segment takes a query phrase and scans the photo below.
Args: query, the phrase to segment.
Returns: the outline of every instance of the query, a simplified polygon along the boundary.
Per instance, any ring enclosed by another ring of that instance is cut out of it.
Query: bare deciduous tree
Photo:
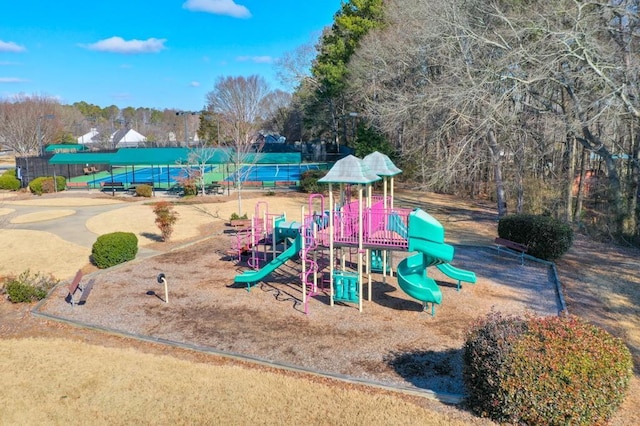
[[[259,130],[262,124],[262,107],[265,97],[270,93],[268,85],[262,77],[254,75],[247,77],[222,77],[217,80],[213,90],[206,95],[207,103],[207,109],[219,115],[221,119],[220,129],[226,140],[231,140],[233,151],[231,160],[235,167],[235,178],[238,197],[238,214],[242,214],[242,165],[257,161],[255,141]]]
[[[39,154],[41,145],[53,142],[57,127],[55,116],[59,106],[58,102],[49,97],[36,95],[32,96],[18,95],[7,101],[0,102],[0,139],[3,145],[11,149],[20,156]],[[42,139],[38,142],[38,132]],[[51,118],[53,119],[44,119],[43,117]]]

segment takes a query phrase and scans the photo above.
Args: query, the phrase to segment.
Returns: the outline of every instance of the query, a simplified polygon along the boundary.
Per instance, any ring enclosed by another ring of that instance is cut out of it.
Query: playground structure
[[[431,314],[435,316],[435,305],[442,303],[442,292],[434,279],[428,276],[427,269],[433,265],[447,276],[457,281],[458,291],[462,282],[476,283],[475,273],[451,266],[455,249],[444,242],[444,228],[436,219],[421,209],[398,208],[394,206],[393,176],[401,172],[387,156],[376,152],[361,160],[351,155],[338,161],[320,182],[329,184],[328,207],[322,194],[310,194],[307,208],[302,207],[301,222],[287,221],[284,214],[269,214],[267,202],[258,202],[249,228],[237,233],[235,248],[240,258],[242,253],[249,255],[248,264],[252,269],[235,276],[235,283],[247,283],[247,290],[294,257],[299,255],[301,266],[302,301],[307,314],[309,298],[329,289],[330,304],[337,302],[358,304],[359,311],[363,309],[363,284],[366,276],[368,293],[367,300],[372,301],[372,272],[380,272],[385,277],[392,274],[391,257],[394,251],[418,252],[401,260],[397,266],[396,275],[399,287],[411,297],[423,303],[425,311],[431,303]],[[383,195],[373,195],[373,183],[382,180]],[[334,199],[334,187],[338,184],[338,199]],[[357,191],[357,198],[352,200],[354,186]]]

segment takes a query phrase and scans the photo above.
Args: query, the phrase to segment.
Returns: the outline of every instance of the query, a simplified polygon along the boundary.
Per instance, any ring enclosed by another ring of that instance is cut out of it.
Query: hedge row
[[[552,261],[558,259],[570,249],[573,241],[573,231],[571,227],[568,223],[546,216],[526,214],[516,214],[501,218],[498,224],[498,236],[528,246],[528,254],[541,259]]]

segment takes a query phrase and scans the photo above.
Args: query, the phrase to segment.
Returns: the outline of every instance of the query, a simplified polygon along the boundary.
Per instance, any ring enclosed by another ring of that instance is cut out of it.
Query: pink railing
[[[395,208],[384,208],[381,201],[370,208],[364,208],[362,222],[363,244],[371,246],[392,247],[404,248],[408,247],[407,236],[409,209]],[[360,216],[357,210],[349,209],[334,213],[334,244],[358,245],[359,241],[359,232],[358,225]],[[320,239],[322,245],[328,245],[329,236],[325,231]]]

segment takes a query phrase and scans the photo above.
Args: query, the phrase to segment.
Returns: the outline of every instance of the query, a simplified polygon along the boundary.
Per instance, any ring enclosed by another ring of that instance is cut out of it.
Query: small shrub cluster
[[[92,255],[93,263],[99,268],[104,269],[134,259],[138,250],[138,241],[135,234],[127,232],[113,232],[115,233],[106,234],[98,237],[92,248]]]
[[[163,241],[168,241],[170,237],[173,232],[173,226],[178,218],[178,214],[174,210],[174,208],[172,204],[166,201],[161,201],[154,204],[153,209],[156,216],[155,222],[159,229],[160,229]]]
[[[498,224],[498,236],[519,243],[527,245],[529,254],[538,258],[552,261],[558,259],[570,249],[573,241],[573,231],[571,227],[568,223],[555,219],[549,216],[522,214],[516,214],[501,218]]]
[[[19,190],[21,186],[21,183],[19,179],[17,179],[15,169],[11,169],[5,171],[0,177],[0,189],[15,191]]]
[[[244,215],[239,215],[238,213],[234,212],[230,215],[230,220],[239,220],[243,219],[244,220],[248,219],[247,213],[242,214]]]
[[[4,279],[2,287],[4,293],[6,293],[9,301],[13,303],[29,303],[44,299],[48,293],[59,281],[50,276],[46,276],[39,273],[32,274],[28,269],[16,277],[9,277]]]
[[[184,196],[196,196],[198,192],[197,185],[193,182],[189,182],[184,184],[183,189],[184,187]]]
[[[546,317],[530,317],[525,320],[515,317],[504,317],[494,313],[479,322],[468,334],[464,350],[464,379],[469,395],[467,403],[474,412],[500,422],[531,425],[545,424],[550,425],[580,424],[589,425],[604,424],[620,406],[628,389],[633,366],[630,352],[622,340],[614,337],[604,330],[589,324],[574,316]]]
[[[53,177],[47,176],[42,176],[44,177],[39,177],[29,182],[29,187],[32,193],[37,195],[41,195],[44,193],[52,193],[56,191],[63,191],[66,187],[66,178],[62,176],[56,176],[55,183],[56,181],[55,187]]]
[[[137,185],[135,189],[136,195],[137,196],[145,197],[148,198],[152,196],[153,190],[152,186],[144,184],[140,184],[142,185]]]
[[[300,188],[301,191],[307,193],[319,193],[327,189],[325,184],[318,183],[318,180],[326,175],[328,171],[326,170],[309,170],[301,173]]]

